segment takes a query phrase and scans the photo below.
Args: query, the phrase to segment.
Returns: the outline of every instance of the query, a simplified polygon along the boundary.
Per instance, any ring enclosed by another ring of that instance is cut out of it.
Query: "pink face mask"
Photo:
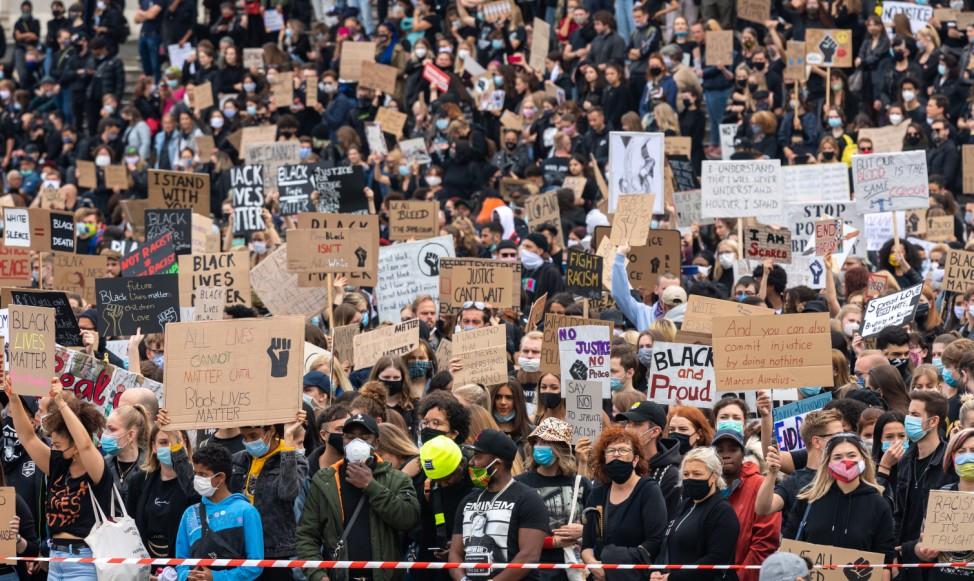
[[[865,465],[864,461],[858,460],[845,459],[828,463],[828,469],[830,473],[836,480],[847,483],[854,480],[864,471]]]

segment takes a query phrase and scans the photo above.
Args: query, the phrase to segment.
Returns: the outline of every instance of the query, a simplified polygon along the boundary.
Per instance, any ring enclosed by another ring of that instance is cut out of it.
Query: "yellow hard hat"
[[[434,480],[445,478],[452,474],[459,466],[462,459],[462,453],[460,447],[451,439],[446,436],[442,435],[434,438],[422,445],[420,452],[420,459],[422,467],[427,477]]]

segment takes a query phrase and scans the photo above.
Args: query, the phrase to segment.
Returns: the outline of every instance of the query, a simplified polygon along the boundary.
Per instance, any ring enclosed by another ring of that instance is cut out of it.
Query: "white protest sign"
[[[122,339],[118,340],[106,340],[106,349],[124,362],[128,367],[129,363],[128,351],[129,339]]]
[[[773,431],[781,452],[805,449],[805,444],[800,435],[800,428],[807,414],[823,408],[832,398],[831,391],[785,405],[773,408]]]
[[[919,284],[887,296],[872,299],[867,303],[863,317],[863,324],[861,335],[865,338],[875,335],[887,327],[904,325],[912,322],[921,296],[922,284]]]
[[[781,168],[779,160],[737,160],[733,161],[703,161],[701,216],[705,218],[772,216],[780,216],[783,207],[781,183]]]
[[[730,160],[732,155],[735,153],[735,140],[738,129],[738,125],[734,123],[719,124],[721,155],[721,159],[725,161]]]
[[[863,217],[863,230],[861,231],[866,240],[866,251],[878,251],[886,241],[894,238],[893,223],[893,213],[889,212],[880,213],[866,214]],[[895,212],[896,218],[897,229],[901,237],[905,236],[905,212]]]
[[[814,249],[815,223],[826,218],[842,218],[846,227],[844,231],[847,235],[853,231],[862,232],[862,217],[856,210],[854,202],[811,202],[803,204],[785,204],[785,225],[792,231],[792,248],[793,254],[801,254],[810,248]],[[864,245],[857,245],[858,238],[852,239],[847,238],[843,249],[845,255],[861,256]],[[763,223],[773,220],[758,220]]]
[[[648,379],[648,400],[662,404],[684,405],[712,409],[716,387],[711,346],[657,341],[653,345],[653,353]]]
[[[929,5],[923,5],[911,2],[890,1],[886,0],[882,4],[882,21],[885,27],[892,27],[894,22],[894,17],[898,14],[904,14],[909,20],[911,28],[911,32],[915,34],[926,26],[934,13],[933,7]],[[891,39],[894,34],[893,30],[887,30]]]
[[[782,174],[783,190],[786,194],[788,204],[802,203],[839,202],[851,202],[848,172],[848,167],[842,163],[829,163],[828,164],[796,165],[782,167]]]
[[[816,290],[825,288],[825,270],[824,261],[822,256],[818,256],[792,255],[792,263],[779,263],[778,265],[785,270],[789,287],[796,286],[805,286]]]
[[[446,235],[423,240],[380,247],[379,252],[378,282],[375,290],[380,322],[399,323],[401,309],[411,303],[416,296],[423,294],[431,295],[436,300],[439,295],[439,258],[444,257],[455,257],[454,242],[452,236]]]
[[[609,132],[609,161],[608,165],[609,195],[608,209],[610,213],[615,213],[618,196],[625,194],[655,194],[653,213],[660,214],[664,212],[664,133],[624,132]]]
[[[602,400],[610,397],[610,354],[611,332],[609,327],[596,325],[559,328],[557,333],[562,383],[562,394],[566,401],[566,420],[574,427],[574,438],[577,442],[580,437],[597,438],[602,429]]]
[[[30,237],[30,228],[28,208],[3,208],[4,226],[3,244],[7,247],[20,247],[29,248],[31,244]]]
[[[188,56],[195,53],[196,48],[189,43],[185,43],[182,47],[180,44],[172,44],[168,45],[167,50],[171,66],[182,69],[183,66]]]
[[[857,207],[860,212],[880,212],[929,207],[929,186],[927,172],[926,154],[924,150],[897,153],[854,155],[852,162],[853,182]]]

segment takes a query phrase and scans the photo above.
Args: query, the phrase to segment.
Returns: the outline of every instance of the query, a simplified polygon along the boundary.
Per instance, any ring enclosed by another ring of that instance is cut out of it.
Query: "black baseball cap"
[[[379,436],[379,429],[376,420],[369,415],[360,413],[352,416],[343,424],[343,432],[347,432],[351,426],[358,425],[363,427],[368,431],[375,436]]]
[[[666,419],[667,415],[664,407],[660,404],[650,401],[640,401],[627,412],[617,414],[614,419],[615,422],[629,421],[634,422],[643,422],[648,421],[661,428],[666,425]]]
[[[507,462],[513,462],[517,453],[517,445],[508,435],[501,431],[492,429],[486,429],[481,431],[473,445],[474,451],[493,455]]]
[[[331,381],[327,375],[319,371],[311,371],[303,376],[303,387],[316,387],[324,393],[327,394],[331,394]]]
[[[730,439],[739,445],[742,449],[745,448],[745,444],[742,435],[737,431],[733,429],[726,429],[726,428],[717,431],[712,441],[712,446],[715,447],[719,441],[726,439]]]

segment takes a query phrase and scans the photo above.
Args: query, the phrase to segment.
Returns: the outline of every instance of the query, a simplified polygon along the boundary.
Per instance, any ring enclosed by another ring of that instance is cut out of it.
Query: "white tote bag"
[[[582,477],[576,474],[572,495],[568,524],[573,523],[575,518],[579,489]],[[563,548],[564,556],[564,562],[568,564],[577,564],[582,562],[577,552],[577,545]],[[588,571],[581,569],[568,569],[564,571],[570,581],[584,581],[588,575]]]
[[[111,503],[111,518],[108,518],[94,497],[94,491],[90,489],[89,494],[95,517],[95,524],[85,539],[95,558],[121,557],[126,558],[148,558],[149,555],[143,544],[135,522],[127,513],[119,492],[114,485]],[[136,565],[96,564],[98,581],[149,581],[149,567]],[[120,508],[121,516],[116,515],[116,501]]]

